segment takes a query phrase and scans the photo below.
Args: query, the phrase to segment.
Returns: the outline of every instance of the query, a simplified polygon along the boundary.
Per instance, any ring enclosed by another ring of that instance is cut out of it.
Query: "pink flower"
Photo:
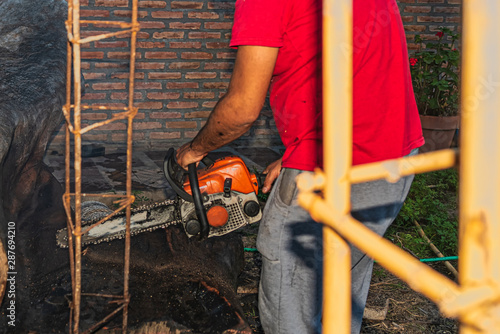
[[[419,61],[415,58],[410,58],[410,64],[411,66],[415,66],[418,62]]]
[[[445,35],[444,34],[443,32],[439,32],[435,34],[437,35],[435,36],[439,36],[437,37],[441,38]]]

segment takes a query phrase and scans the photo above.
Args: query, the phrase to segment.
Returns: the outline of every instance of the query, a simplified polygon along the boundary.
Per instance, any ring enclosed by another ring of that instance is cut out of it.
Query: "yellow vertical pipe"
[[[351,166],[352,157],[352,53],[345,51],[352,48],[352,0],[324,0],[323,5],[323,99],[324,113],[323,117],[324,129],[324,167],[327,184],[325,191],[325,198],[331,205],[339,216],[348,214],[350,210],[350,184],[348,180],[348,172]],[[323,333],[345,334],[350,333],[351,306],[351,276],[350,249],[346,242],[330,228],[324,227],[324,292]]]
[[[498,33],[500,33],[500,2],[484,0],[463,0],[463,56],[461,133],[460,186],[460,249],[459,254],[460,282],[463,288],[486,284],[491,284],[500,290],[500,207],[500,114],[498,110],[500,103],[500,67],[498,63],[500,56],[500,46],[498,42]],[[500,307],[498,304],[483,314],[500,315]],[[460,334],[473,334],[475,330],[461,326]]]

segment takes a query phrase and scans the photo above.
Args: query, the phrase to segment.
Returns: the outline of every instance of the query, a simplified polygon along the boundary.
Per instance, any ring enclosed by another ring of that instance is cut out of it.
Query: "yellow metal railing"
[[[131,185],[132,153],[132,131],[133,119],[137,113],[137,109],[134,105],[134,91],[136,39],[140,26],[137,20],[138,0],[132,0],[132,17],[130,22],[80,20],[80,0],[68,0],[68,18],[66,26],[68,36],[67,59],[67,74],[66,103],[62,110],[66,120],[66,154],[65,158],[66,186],[63,201],[67,215],[68,239],[73,296],[71,304],[70,333],[80,333],[80,312],[82,296],[94,296],[111,299],[110,303],[118,305],[116,309],[90,328],[84,333],[92,333],[119,312],[123,312],[122,329],[123,333],[127,332],[128,320],[129,286],[130,246],[130,227],[131,205],[134,201]],[[131,34],[128,108],[118,108],[102,106],[92,106],[93,109],[118,111],[108,119],[82,128],[81,117],[81,111],[86,108],[81,105],[81,45],[87,43],[125,34]],[[123,295],[117,295],[86,293],[82,293],[82,246],[81,239],[84,234],[109,218],[115,213],[126,209],[126,228],[124,262],[124,274]],[[127,131],[126,194],[122,195],[100,194],[88,194],[82,193],[81,181],[82,177],[82,135],[91,130],[118,120],[127,119]],[[87,196],[116,198],[118,207],[114,212],[93,225],[82,230],[81,207],[82,198]],[[99,24],[110,25],[125,29],[117,32],[82,38],[80,32],[80,24]],[[74,192],[71,194],[71,134],[74,141]],[[71,88],[73,83],[74,92],[73,97],[75,103],[71,105]],[[72,203],[74,207],[74,219],[71,212]]]
[[[324,172],[317,171],[314,175],[303,175],[298,179],[300,205],[310,211],[313,218],[326,224],[324,231],[324,298],[323,333],[350,334],[350,253],[343,237],[406,282],[415,290],[423,294],[436,303],[445,316],[458,318],[461,323],[460,332],[464,334],[481,333],[500,333],[500,113],[497,109],[500,105],[500,48],[497,41],[500,30],[500,2],[485,0],[463,0],[463,47],[460,170],[460,216],[459,285],[425,265],[385,239],[378,236],[352,217],[349,212],[350,188],[351,184],[385,178],[392,182],[406,175],[453,167],[458,163],[458,151],[444,150],[411,157],[351,167],[352,135],[352,57],[345,46],[352,46],[352,0],[324,0],[323,16],[324,94]],[[324,189],[324,199],[313,191]]]

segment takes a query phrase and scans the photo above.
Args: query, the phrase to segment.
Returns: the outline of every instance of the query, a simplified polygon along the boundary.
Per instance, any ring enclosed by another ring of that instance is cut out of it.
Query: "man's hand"
[[[267,174],[262,191],[264,193],[268,193],[270,190],[274,181],[275,181],[280,174],[281,170],[282,162],[282,158],[280,158],[272,163],[268,166],[266,168],[263,172],[263,174]]]
[[[191,142],[188,142],[182,146],[177,150],[176,157],[177,163],[183,168],[187,170],[189,164],[194,163],[198,164],[207,154],[201,154],[194,151],[191,146]]]

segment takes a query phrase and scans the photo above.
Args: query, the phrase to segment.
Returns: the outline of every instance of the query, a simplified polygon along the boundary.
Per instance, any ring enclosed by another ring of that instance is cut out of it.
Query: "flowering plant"
[[[459,35],[446,28],[441,27],[436,34],[439,38],[437,43],[426,43],[424,50],[423,41],[420,35],[416,35],[415,42],[419,44],[417,52],[410,57],[410,66],[414,91],[417,104],[420,114],[432,116],[454,116],[458,114],[459,92],[459,80],[458,69],[460,57],[459,52],[455,47],[455,43],[458,39]],[[449,35],[451,42],[446,42],[445,35]]]

